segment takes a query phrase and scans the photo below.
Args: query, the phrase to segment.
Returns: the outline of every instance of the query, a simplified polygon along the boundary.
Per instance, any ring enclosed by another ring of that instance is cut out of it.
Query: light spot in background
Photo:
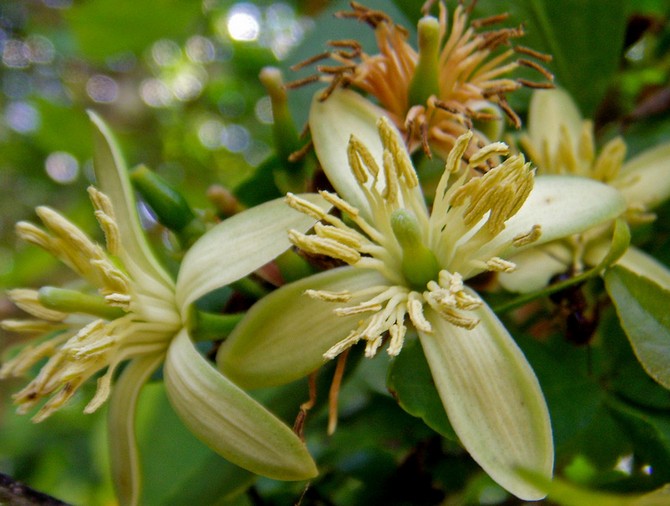
[[[108,76],[100,74],[96,74],[88,79],[86,86],[87,93],[92,100],[98,103],[112,103],[118,98],[119,90],[119,86],[115,80]]]
[[[631,475],[633,469],[634,457],[631,453],[627,455],[624,455],[619,458],[614,468],[614,469],[623,473],[627,475]]]
[[[40,117],[36,108],[26,102],[11,102],[6,106],[4,113],[4,120],[11,129],[19,133],[29,133],[34,131],[39,127]]]
[[[233,6],[228,14],[227,21],[227,30],[231,38],[238,41],[254,41],[258,39],[260,32],[260,12],[258,8],[251,4],[241,3]]]
[[[68,184],[73,182],[77,179],[79,172],[79,164],[76,158],[69,153],[62,151],[58,151],[50,154],[45,161],[45,168],[46,172],[51,179],[62,184]]]
[[[195,35],[188,39],[185,46],[185,50],[188,57],[193,63],[207,63],[212,62],[215,58],[216,51],[214,45],[211,40],[203,36]]]
[[[229,125],[226,130],[226,134],[224,142],[225,147],[230,151],[234,153],[239,153],[244,151],[250,146],[250,135],[247,129],[239,125]]]
[[[29,51],[30,59],[34,64],[49,64],[54,60],[55,50],[53,43],[46,37],[39,35],[32,35],[27,38],[25,43]]]
[[[142,81],[140,85],[140,96],[145,103],[151,107],[159,108],[168,106],[172,103],[173,99],[172,93],[166,84],[161,79],[150,78]]]
[[[199,140],[204,147],[210,150],[215,150],[220,148],[223,146],[226,135],[226,127],[221,121],[214,119],[210,119],[202,122],[198,128],[197,132]]]
[[[203,82],[198,76],[191,72],[186,71],[177,75],[171,86],[172,91],[178,100],[185,101],[193,100],[199,96],[203,88]]]
[[[641,469],[642,473],[646,475],[652,475],[653,473],[653,467],[650,465],[644,465]]]
[[[255,168],[259,165],[271,155],[272,149],[268,145],[261,141],[253,140],[248,148],[244,153],[244,158],[247,163]]]
[[[164,67],[172,65],[178,61],[181,56],[181,49],[177,43],[168,39],[162,39],[152,44],[151,55],[155,62],[160,66]]]
[[[276,3],[268,7],[266,11],[266,24],[270,30],[269,39],[269,45],[275,56],[279,59],[286,57],[290,50],[299,43],[303,39],[305,30],[302,24],[298,20],[292,7],[283,3]]]
[[[273,120],[271,101],[269,96],[264,96],[257,101],[254,108],[256,117],[258,121],[264,124],[271,124]]]
[[[29,47],[23,42],[17,39],[10,39],[5,41],[2,53],[2,60],[5,66],[12,68],[26,68],[30,63],[30,58],[31,56]]]

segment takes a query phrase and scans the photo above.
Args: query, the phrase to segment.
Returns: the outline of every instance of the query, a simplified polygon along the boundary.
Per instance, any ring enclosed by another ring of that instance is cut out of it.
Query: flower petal
[[[625,253],[615,264],[625,268],[629,271],[653,281],[664,289],[670,291],[670,269],[665,265],[650,255],[639,249],[633,246],[629,246]],[[586,254],[584,260],[589,265],[596,265],[599,261],[607,252],[609,245],[605,242],[589,249]]]
[[[176,298],[182,317],[186,318],[189,305],[204,294],[238,280],[264,265],[289,248],[288,229],[295,229],[304,232],[314,225],[316,220],[289,207],[283,197],[254,207],[227,219],[210,230],[195,243],[185,255],[179,271],[176,288]],[[301,197],[315,204],[327,212],[331,206],[317,194],[302,194]]]
[[[359,139],[371,153],[380,168],[383,167],[383,149],[376,123],[379,117],[385,115],[384,111],[353,91],[344,89],[334,91],[325,101],[319,101],[317,93],[312,102],[309,117],[309,125],[314,147],[320,163],[329,180],[339,195],[359,210],[364,218],[370,219],[371,210],[363,193],[349,166],[347,149],[351,135]],[[423,201],[420,187],[416,186],[414,191],[418,192],[417,201]]]
[[[498,280],[503,288],[508,291],[522,293],[527,293],[539,290],[547,286],[553,276],[567,271],[572,263],[572,253],[568,246],[565,242],[557,241],[539,247],[525,250],[509,258],[516,265],[516,269],[509,273],[502,272],[498,274]]]
[[[521,499],[536,500],[546,496],[544,492],[527,483],[517,472],[519,467],[532,470],[548,478],[552,475],[554,453],[549,414],[538,380],[523,354],[502,324],[487,305],[475,311],[481,320],[474,329],[468,330],[448,323],[431,310],[425,314],[433,326],[434,334],[418,333],[439,393],[450,421],[465,448],[486,472],[503,487]]]
[[[645,151],[624,164],[620,175],[614,184],[618,187],[626,199],[631,204],[642,204],[649,210],[667,199],[670,195],[670,143],[666,143]]]
[[[132,271],[133,277],[143,277],[147,275],[169,287],[173,284],[171,278],[158,262],[143,234],[136,208],[136,204],[126,165],[115,139],[107,124],[94,112],[89,110],[88,114],[94,126],[94,169],[98,188],[111,199],[120,234],[125,256],[123,260],[127,268]]]
[[[135,423],[137,403],[140,391],[148,379],[163,360],[163,356],[159,354],[136,359],[130,362],[126,367],[113,388],[108,410],[108,441],[110,456],[111,472],[119,504],[130,506],[140,504],[141,488],[141,476],[140,465],[135,434]]]
[[[552,154],[557,147],[560,136],[561,125],[565,125],[571,134],[574,143],[578,140],[582,126],[582,119],[581,114],[575,103],[567,92],[559,88],[547,90],[537,90],[532,95],[529,108],[528,125],[528,133],[533,145],[540,147],[546,145]]]
[[[383,277],[375,271],[366,271],[348,266],[314,275],[281,287],[255,304],[221,347],[217,356],[218,366],[228,377],[245,388],[256,388],[283,384],[307,375],[323,364],[323,354],[331,347],[347,336],[360,320],[360,315],[346,316],[336,316],[332,310],[345,304],[316,300],[304,294],[306,289],[333,291],[349,290],[353,291],[385,283]]]
[[[168,351],[164,371],[166,391],[175,411],[193,434],[215,451],[233,463],[258,474],[281,480],[302,480],[312,478],[318,474],[315,464],[304,444],[292,430],[208,363],[195,348],[186,331],[182,330],[172,342]]]
[[[547,242],[579,233],[613,219],[625,211],[626,203],[620,192],[609,186],[591,179],[574,176],[563,176],[547,175],[536,177],[533,189],[523,206],[515,215],[506,222],[505,229],[477,253],[476,257],[488,259],[493,256],[508,256],[529,247],[534,247]],[[511,244],[514,237],[528,233],[535,224],[541,225],[542,234],[538,240],[525,246],[515,247]]]

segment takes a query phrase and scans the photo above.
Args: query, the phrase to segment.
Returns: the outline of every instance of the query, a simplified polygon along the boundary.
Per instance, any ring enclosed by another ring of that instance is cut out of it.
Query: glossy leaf
[[[670,293],[648,278],[640,276],[621,266],[616,266],[606,272],[604,277],[607,290],[615,305],[622,325],[637,357],[643,367],[651,377],[665,387],[670,389],[670,313],[668,309]]]

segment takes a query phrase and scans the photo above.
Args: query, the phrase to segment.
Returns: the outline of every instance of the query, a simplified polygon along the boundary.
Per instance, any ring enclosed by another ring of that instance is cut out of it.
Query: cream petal
[[[123,506],[134,506],[140,504],[141,492],[141,476],[140,463],[135,434],[135,423],[137,403],[140,391],[146,382],[163,360],[163,356],[159,354],[136,359],[130,362],[126,367],[113,388],[109,403],[108,414],[108,442],[110,457],[111,474],[119,503]]]
[[[124,262],[134,278],[140,280],[148,276],[170,289],[173,283],[170,277],[157,261],[143,233],[136,208],[136,204],[126,165],[114,136],[104,120],[94,112],[89,109],[88,114],[94,126],[94,169],[98,188],[111,199],[124,251]]]
[[[255,304],[221,347],[217,356],[217,364],[226,376],[245,388],[256,388],[283,384],[307,375],[323,364],[324,360],[323,354],[355,328],[361,316],[336,316],[332,310],[356,302],[352,301],[346,304],[320,301],[305,295],[305,290],[353,291],[377,285],[387,284],[382,276],[375,271],[366,271],[349,266],[314,275],[281,287]]]
[[[619,176],[614,183],[620,190],[629,204],[642,204],[648,209],[654,208],[670,196],[670,143],[666,143],[645,151],[625,163]]]
[[[494,256],[508,257],[529,247],[534,247],[558,239],[582,232],[615,218],[625,210],[626,204],[620,192],[609,186],[590,179],[574,176],[563,176],[547,175],[536,177],[534,188],[520,210],[506,222],[505,229],[497,236],[473,255],[477,258],[486,260]],[[512,240],[517,236],[528,233],[535,224],[541,225],[542,233],[538,240],[523,247],[513,247]],[[468,272],[468,277],[475,275]]]
[[[292,430],[218,371],[198,353],[185,330],[181,330],[169,347],[164,370],[164,378],[168,397],[177,414],[192,433],[212,449],[234,464],[261,475],[280,480],[303,480],[311,478],[318,474],[315,464],[304,444]]]
[[[518,473],[520,466],[551,479],[554,455],[551,427],[548,410],[538,380],[522,352],[490,308],[484,306],[474,312],[481,322],[473,329],[469,330],[449,324],[430,309],[426,316],[433,326],[433,334],[418,333],[437,388],[450,421],[464,447],[486,472],[500,485],[521,499],[538,500],[547,494],[526,482]]]
[[[314,96],[309,115],[309,125],[314,147],[320,163],[330,182],[341,197],[360,210],[362,216],[369,220],[372,212],[363,193],[349,166],[347,148],[351,135],[355,136],[368,148],[380,168],[383,167],[383,150],[376,124],[378,118],[385,115],[384,111],[353,91],[345,89],[338,89],[325,101],[318,101],[318,93]],[[420,203],[424,200],[419,185],[413,190],[417,193],[415,201]]]
[[[552,154],[557,147],[560,136],[560,126],[565,124],[575,143],[579,137],[582,126],[582,118],[577,106],[568,93],[562,89],[556,88],[549,90],[537,90],[532,95],[529,108],[528,123],[528,133],[531,140],[536,147],[541,147],[546,143]]]
[[[670,291],[670,269],[665,265],[650,255],[636,247],[630,246],[616,264],[621,266],[634,273],[653,281],[664,289]],[[584,260],[589,265],[597,265],[607,252],[609,247],[606,241],[602,243],[592,247],[586,252]]]
[[[527,293],[539,290],[547,286],[553,276],[566,272],[571,264],[571,251],[564,242],[555,242],[536,248],[531,248],[509,258],[509,260],[516,264],[516,268],[512,273],[498,273],[498,281],[506,291],[521,293]]]
[[[289,248],[288,229],[295,229],[304,232],[314,225],[316,220],[289,207],[284,200],[280,198],[257,206],[229,218],[210,230],[195,243],[184,256],[176,284],[176,298],[182,317],[186,320],[189,305],[204,294],[238,280],[264,265]],[[302,194],[301,197],[315,204],[327,213],[331,206],[317,194]]]

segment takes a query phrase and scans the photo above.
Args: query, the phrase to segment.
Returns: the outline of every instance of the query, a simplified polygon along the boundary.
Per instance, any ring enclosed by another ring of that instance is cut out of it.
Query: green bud
[[[46,308],[66,313],[81,313],[99,317],[108,320],[113,320],[124,315],[123,309],[109,305],[103,297],[96,295],[82,293],[78,291],[47,286],[41,288],[38,292],[38,300]]]
[[[398,209],[391,214],[391,226],[395,236],[403,250],[402,269],[403,274],[411,287],[417,290],[424,290],[429,281],[437,279],[440,269],[437,259],[432,251],[423,244],[420,229],[416,219],[410,212],[404,209]]]
[[[130,178],[134,186],[154,213],[160,223],[177,234],[181,243],[186,246],[190,245],[205,232],[204,224],[200,221],[183,196],[163,178],[142,164],[131,171]]]
[[[440,38],[439,33],[440,29],[438,20],[434,17],[426,16],[419,21],[418,26],[418,39],[419,57],[415,72],[409,87],[409,100],[410,106],[415,105],[425,104],[431,95],[439,96],[439,68]]]

